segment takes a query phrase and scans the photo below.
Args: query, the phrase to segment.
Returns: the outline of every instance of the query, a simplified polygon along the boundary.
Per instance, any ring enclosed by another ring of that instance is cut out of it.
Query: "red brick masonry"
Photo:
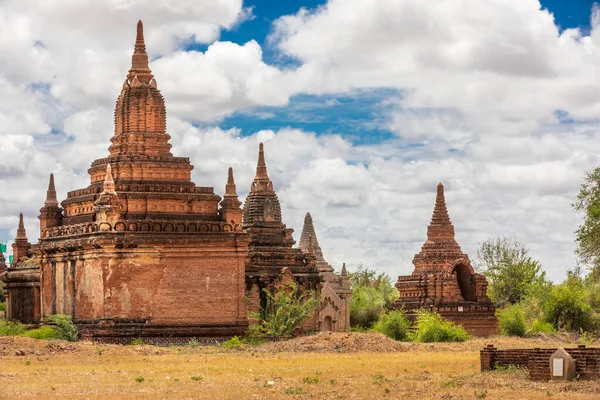
[[[552,348],[516,349],[500,350],[496,349],[493,345],[489,345],[480,351],[481,372],[492,370],[498,367],[503,367],[514,366],[527,368],[529,372],[531,380],[542,381],[550,380],[550,375],[549,360],[551,356],[558,348]],[[576,362],[576,372],[580,379],[584,379],[588,380],[600,378],[600,348],[588,348],[584,345],[580,345],[576,348],[565,348],[564,350],[570,354]]]

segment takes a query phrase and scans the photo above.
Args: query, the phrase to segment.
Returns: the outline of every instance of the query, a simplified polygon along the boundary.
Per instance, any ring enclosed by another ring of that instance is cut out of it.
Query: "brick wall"
[[[481,372],[488,371],[500,367],[514,366],[527,368],[530,375],[530,379],[539,381],[550,380],[550,373],[549,360],[551,356],[558,348],[551,348],[543,349],[539,348],[529,349],[518,349],[498,350],[493,345],[489,345],[480,351]],[[564,348],[576,361],[576,372],[581,379],[595,379],[600,378],[600,348],[586,348],[585,345],[581,345],[576,348]]]

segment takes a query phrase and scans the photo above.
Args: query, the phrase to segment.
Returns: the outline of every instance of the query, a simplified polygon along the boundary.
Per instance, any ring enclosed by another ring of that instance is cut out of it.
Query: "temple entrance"
[[[327,332],[331,331],[333,330],[333,326],[332,319],[330,316],[326,316],[324,319],[322,327],[322,331]]]
[[[477,301],[476,296],[474,284],[471,274],[469,270],[465,265],[459,264],[454,269],[456,276],[457,282],[461,292],[462,297],[466,301]]]

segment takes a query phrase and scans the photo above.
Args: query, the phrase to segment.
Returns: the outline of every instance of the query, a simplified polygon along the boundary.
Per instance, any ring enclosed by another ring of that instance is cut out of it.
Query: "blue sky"
[[[218,123],[224,129],[234,128],[241,129],[242,135],[248,135],[263,129],[275,130],[287,127],[299,128],[319,134],[338,133],[359,144],[366,144],[391,139],[395,136],[380,123],[386,118],[386,106],[382,105],[382,101],[390,97],[390,89],[380,89],[364,90],[352,94],[317,96],[304,94],[292,96],[287,107],[259,107],[234,113]],[[285,1],[257,0],[244,2],[245,7],[252,7],[254,18],[244,22],[231,30],[222,30],[220,41],[230,41],[241,45],[250,40],[256,40],[263,48],[263,59],[266,63],[286,67],[294,66],[294,60],[283,58],[268,40],[273,21],[282,16],[296,13],[301,8],[312,10],[325,4],[326,0],[293,0]],[[561,29],[578,28],[585,32],[589,32],[591,11],[594,0],[541,0],[542,7],[553,13],[557,24]],[[194,45],[187,49],[205,51],[208,45]]]

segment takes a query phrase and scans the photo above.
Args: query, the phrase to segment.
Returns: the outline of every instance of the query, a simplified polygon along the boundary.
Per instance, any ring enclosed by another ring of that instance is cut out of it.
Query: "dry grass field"
[[[17,337],[0,337],[0,399],[163,399],[406,399],[600,399],[600,383],[587,381],[562,383],[534,382],[528,381],[526,371],[514,370],[479,373],[479,349],[489,342],[501,348],[568,346],[569,344],[541,340],[509,339],[503,338],[480,339],[458,344],[423,344],[397,343],[377,334],[338,334],[324,334],[256,347],[228,350],[221,347],[189,347],[122,346],[87,343],[49,342]]]

